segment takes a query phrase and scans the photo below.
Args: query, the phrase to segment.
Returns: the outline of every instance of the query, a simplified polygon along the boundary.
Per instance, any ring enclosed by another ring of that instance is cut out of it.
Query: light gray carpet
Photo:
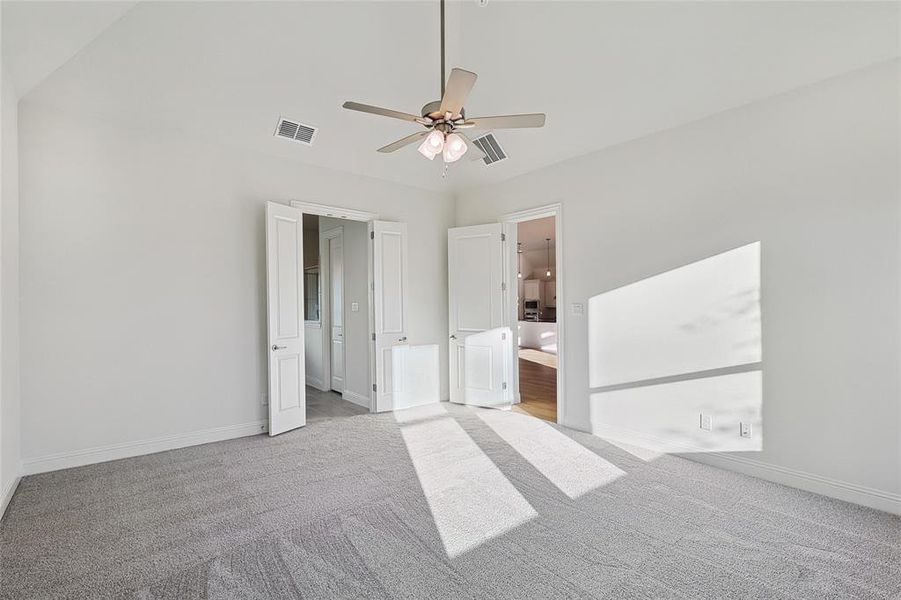
[[[29,477],[21,483],[0,526],[0,598],[243,598],[713,598],[897,598],[901,593],[901,519],[674,457],[643,456],[586,434],[506,418],[532,419],[515,413],[496,414],[444,404],[438,412],[368,415],[326,420],[275,438],[257,436]],[[559,460],[582,456],[575,470],[562,469]]]

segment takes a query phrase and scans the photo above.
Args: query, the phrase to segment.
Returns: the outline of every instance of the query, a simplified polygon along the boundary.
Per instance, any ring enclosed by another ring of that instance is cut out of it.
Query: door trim
[[[566,424],[565,420],[567,399],[565,392],[565,368],[566,364],[565,347],[565,324],[567,316],[567,310],[564,281],[565,272],[564,249],[563,206],[561,202],[513,212],[501,215],[498,220],[505,224],[515,224],[540,218],[555,217],[555,260],[557,304],[557,418],[556,423]],[[508,265],[508,281],[516,281],[516,265]],[[516,330],[516,323],[510,323],[511,330]],[[514,364],[518,365],[518,356],[514,356]],[[514,354],[518,353],[518,344],[514,349]],[[518,385],[515,393],[519,394]],[[511,314],[507,309],[506,314]]]
[[[303,201],[291,200],[290,206],[300,209],[303,213],[329,217],[339,219],[367,222],[379,218],[378,214],[364,211]]]
[[[302,211],[303,213],[353,221],[368,222],[379,219],[379,215],[375,213],[347,208],[338,206],[321,204],[307,201],[291,200],[289,205]],[[372,267],[373,259],[373,251],[372,244],[367,244],[368,282],[368,287],[370,291],[370,307],[369,324],[370,334],[375,331],[371,307],[371,291],[374,285],[374,275]],[[370,362],[370,372],[374,374],[375,370],[375,352],[370,344],[369,358]],[[369,406],[370,412],[376,412],[375,407],[376,400],[374,392],[369,392]],[[331,376],[329,367],[328,378],[326,382],[330,384]],[[326,303],[322,302],[321,308]]]

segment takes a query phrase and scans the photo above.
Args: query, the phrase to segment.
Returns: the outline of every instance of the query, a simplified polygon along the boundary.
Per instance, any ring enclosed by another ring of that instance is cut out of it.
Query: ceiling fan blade
[[[394,118],[407,121],[422,123],[426,122],[422,117],[412,114],[354,102],[348,101],[343,104],[343,108],[356,111]]]
[[[459,115],[474,85],[478,74],[458,68],[453,68],[449,76],[439,110],[443,114],[450,112],[455,117]]]
[[[468,118],[464,123],[463,127],[470,127],[478,129],[499,129],[522,128],[539,128],[544,126],[546,118],[545,113],[533,113],[528,114],[497,116]]]
[[[428,131],[422,131],[403,138],[378,149],[378,152],[385,153],[391,153],[401,148],[416,142],[423,138],[431,132]]]
[[[458,131],[454,132],[463,139],[467,145],[467,155],[471,161],[482,160],[487,156],[485,152],[480,149],[469,137]]]

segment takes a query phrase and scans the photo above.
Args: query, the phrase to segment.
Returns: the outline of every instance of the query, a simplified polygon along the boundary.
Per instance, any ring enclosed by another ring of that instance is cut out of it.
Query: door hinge
[[[503,382],[502,387],[502,389],[506,390],[507,388],[507,382]]]
[[[507,282],[502,282],[502,291],[506,291],[507,288],[506,283]]]
[[[504,332],[502,332],[501,338],[502,340],[506,340],[506,333]]]
[[[506,235],[507,234],[503,233],[501,235],[501,242],[506,241]]]
[[[374,240],[374,231],[371,231],[370,234],[370,239],[373,240]]]
[[[374,333],[371,334],[372,341],[375,341],[376,339],[376,334]]]
[[[372,390],[373,392],[377,392],[377,386],[376,384],[372,384]]]

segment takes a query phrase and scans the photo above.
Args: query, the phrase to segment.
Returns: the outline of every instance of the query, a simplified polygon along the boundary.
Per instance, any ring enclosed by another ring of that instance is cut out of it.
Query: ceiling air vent
[[[317,128],[284,118],[280,118],[274,136],[287,139],[307,145],[312,145],[318,130]]]
[[[484,164],[489,165],[506,159],[507,155],[500,146],[493,134],[489,133],[481,137],[474,139],[473,143],[487,155],[483,159]]]

